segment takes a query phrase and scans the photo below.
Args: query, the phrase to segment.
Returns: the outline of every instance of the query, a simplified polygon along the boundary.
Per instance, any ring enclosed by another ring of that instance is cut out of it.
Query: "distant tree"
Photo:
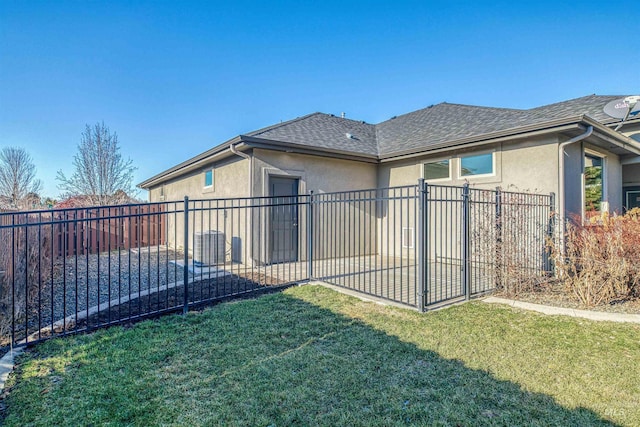
[[[21,200],[20,205],[21,203],[21,208],[26,209],[36,209],[41,207],[41,199],[40,195],[34,192],[30,192]]]
[[[82,135],[73,163],[75,169],[73,174],[68,178],[59,170],[56,178],[59,182],[58,186],[67,197],[83,196],[87,203],[93,205],[101,205],[114,204],[121,201],[121,191],[133,195],[136,191],[133,185],[133,173],[136,169],[132,164],[132,159],[123,160],[120,149],[116,132],[112,133],[104,123],[97,123],[93,126],[87,125]]]
[[[38,193],[42,187],[42,182],[36,178],[36,169],[31,157],[25,149],[16,147],[5,147],[0,150],[0,195],[8,199],[10,204],[17,209],[21,200],[31,193]]]

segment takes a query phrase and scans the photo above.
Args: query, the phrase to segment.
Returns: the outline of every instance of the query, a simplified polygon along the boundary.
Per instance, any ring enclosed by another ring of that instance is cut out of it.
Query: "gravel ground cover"
[[[53,282],[45,281],[31,308],[29,317],[16,325],[16,342],[28,335],[33,339],[51,334],[52,322],[54,332],[59,333],[65,330],[92,328],[102,324],[116,322],[142,315],[170,310],[183,305],[184,297],[183,277],[185,269],[174,262],[182,259],[183,255],[172,251],[161,251],[137,253],[121,251],[78,257],[71,257],[57,264]],[[195,276],[189,271],[189,302],[193,303],[248,293],[260,288],[283,285],[283,281],[259,271],[239,271],[235,274],[204,274]],[[89,310],[101,305],[97,314]]]
[[[34,296],[28,318],[16,326],[18,338],[23,340],[26,322],[30,334],[52,323],[111,300],[127,299],[129,295],[165,286],[183,279],[183,268],[175,265],[172,261],[182,256],[172,251],[148,252],[139,254],[126,251],[115,251],[110,253],[93,254],[88,256],[69,257],[57,263],[53,280],[44,278],[39,292]],[[189,272],[189,279],[194,276]]]
[[[134,254],[130,252],[122,253],[117,253],[95,255],[77,259],[77,265],[75,261],[65,263],[65,274],[58,277],[53,286],[54,306],[54,320],[109,300],[119,298],[155,287],[182,280],[183,276],[183,269],[170,261],[177,259],[174,252],[154,254]]]

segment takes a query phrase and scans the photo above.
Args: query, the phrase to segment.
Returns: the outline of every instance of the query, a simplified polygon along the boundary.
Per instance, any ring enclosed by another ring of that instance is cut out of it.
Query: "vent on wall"
[[[196,232],[194,237],[193,258],[195,262],[207,265],[213,265],[220,264],[225,262],[225,234],[221,232],[213,230],[210,231]]]
[[[412,227],[403,227],[402,230],[402,247],[405,248],[413,248],[414,246],[414,228]]]

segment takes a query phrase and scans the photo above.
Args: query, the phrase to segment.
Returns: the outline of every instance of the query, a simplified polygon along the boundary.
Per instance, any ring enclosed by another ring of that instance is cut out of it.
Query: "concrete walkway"
[[[9,375],[14,368],[15,362],[15,357],[19,356],[23,351],[23,347],[18,347],[11,350],[0,359],[0,394],[2,394],[4,390],[5,384]]]
[[[484,302],[491,303],[505,304],[514,307],[534,311],[548,315],[561,315],[582,318],[597,321],[626,322],[631,323],[636,323],[640,324],[640,314],[615,313],[594,311],[557,307],[531,303],[496,297],[488,297],[483,299]]]

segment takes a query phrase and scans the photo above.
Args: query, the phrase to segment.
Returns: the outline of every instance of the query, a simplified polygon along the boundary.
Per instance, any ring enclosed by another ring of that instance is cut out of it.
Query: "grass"
[[[137,324],[129,328],[116,327],[90,334],[52,340],[37,346],[23,356],[10,380],[4,422],[7,426],[28,425],[350,425],[640,425],[640,327],[546,316],[475,302],[425,314],[367,303],[318,286],[304,286],[251,300],[228,303],[185,316],[176,315]]]

